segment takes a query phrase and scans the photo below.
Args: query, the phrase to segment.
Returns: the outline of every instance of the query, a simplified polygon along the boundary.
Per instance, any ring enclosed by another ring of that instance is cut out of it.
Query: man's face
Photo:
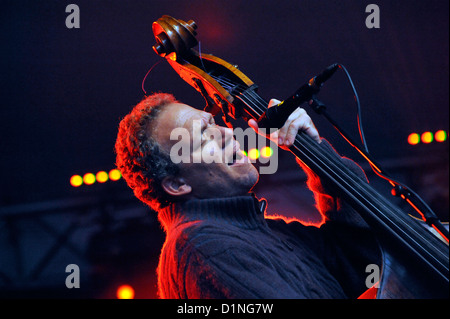
[[[152,136],[168,154],[176,143],[177,148],[190,150],[181,163],[180,177],[192,188],[188,197],[199,198],[208,198],[227,197],[247,194],[259,179],[258,171],[241,152],[239,143],[234,139],[232,129],[215,125],[213,117],[209,113],[195,109],[185,104],[174,103],[166,106],[158,116],[157,123],[152,129]],[[189,134],[189,139],[170,139],[171,133],[180,128]]]

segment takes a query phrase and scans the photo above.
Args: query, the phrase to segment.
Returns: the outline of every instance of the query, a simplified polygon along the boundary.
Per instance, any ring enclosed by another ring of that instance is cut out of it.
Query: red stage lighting
[[[83,181],[86,185],[90,185],[94,183],[95,183],[96,179],[94,174],[90,173],[86,173],[83,177]]]
[[[423,143],[427,143],[427,144],[432,142],[433,140],[433,134],[430,132],[425,132],[421,135],[421,139]]]
[[[408,137],[408,143],[411,145],[415,145],[419,143],[420,141],[420,135],[416,133],[411,133]]]
[[[115,181],[119,180],[121,177],[121,173],[118,169],[114,169],[109,172],[109,176],[110,180]]]
[[[79,175],[73,175],[70,179],[70,184],[74,187],[78,187],[82,185],[83,183],[83,178]]]
[[[120,285],[117,290],[116,295],[118,299],[134,299],[135,292],[133,288],[129,285]]]
[[[109,177],[107,172],[103,171],[99,171],[96,175],[96,179],[99,183],[103,183],[107,181]]]
[[[248,151],[248,158],[251,160],[255,160],[259,158],[260,154],[258,149],[254,148]]]
[[[437,131],[434,135],[436,141],[439,142],[445,142],[443,141],[447,140],[447,132],[443,130],[438,130],[440,131]]]

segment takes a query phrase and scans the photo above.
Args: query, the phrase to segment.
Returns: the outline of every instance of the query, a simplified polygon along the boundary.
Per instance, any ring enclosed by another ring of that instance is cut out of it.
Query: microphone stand
[[[448,243],[449,239],[449,231],[443,226],[441,222],[429,206],[413,191],[406,186],[398,182],[391,178],[371,156],[368,152],[360,149],[352,139],[329,114],[326,110],[326,106],[322,101],[318,100],[315,94],[314,94],[308,104],[316,113],[325,117],[342,136],[345,140],[357,150],[369,163],[376,174],[389,182],[393,187],[392,194],[403,199],[419,213],[424,221],[430,226],[437,230],[446,240]]]

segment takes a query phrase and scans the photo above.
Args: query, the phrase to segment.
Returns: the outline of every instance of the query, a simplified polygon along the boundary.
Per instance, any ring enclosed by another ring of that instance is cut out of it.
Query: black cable
[[[350,75],[346,68],[342,64],[338,64],[340,68],[344,71],[348,79],[353,91],[355,100],[357,105],[357,118],[358,128],[361,140],[364,147],[367,153],[369,153],[369,152],[368,148],[363,129],[362,122],[361,107],[359,97],[356,90]]]
[[[357,118],[359,131],[362,143],[365,149],[365,152],[359,149],[349,136],[329,115],[325,110],[326,106],[314,96],[312,102],[313,109],[321,110],[318,114],[323,114],[327,120],[331,123],[344,139],[362,155],[370,165],[375,174],[389,182],[394,188],[394,195],[402,198],[420,214],[422,218],[429,226],[434,226],[448,242],[449,237],[449,233],[442,224],[428,204],[416,193],[412,189],[392,178],[373,161],[370,157],[362,126],[361,111],[361,107],[358,95],[350,75],[346,69],[342,64],[338,64],[340,68],[344,71],[352,88],[357,106],[358,114]]]

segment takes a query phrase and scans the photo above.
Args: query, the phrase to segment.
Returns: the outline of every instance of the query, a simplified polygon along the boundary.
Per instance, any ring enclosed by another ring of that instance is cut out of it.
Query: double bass
[[[423,226],[421,222],[407,214],[382,195],[369,184],[358,177],[338,160],[321,150],[316,142],[305,133],[299,131],[290,150],[292,154],[310,168],[322,179],[337,189],[343,199],[359,213],[375,232],[380,243],[383,261],[376,297],[381,299],[390,298],[449,298],[449,251],[448,242],[442,240]],[[257,92],[257,86],[236,66],[210,54],[201,54],[193,48],[198,44],[196,23],[191,20],[187,22],[165,15],[153,23],[152,27],[156,42],[152,49],[167,61],[180,77],[199,92],[206,100],[205,110],[215,115],[222,111],[224,123],[230,123],[230,119],[242,118],[246,120],[252,119],[259,120],[266,114],[268,103]]]

